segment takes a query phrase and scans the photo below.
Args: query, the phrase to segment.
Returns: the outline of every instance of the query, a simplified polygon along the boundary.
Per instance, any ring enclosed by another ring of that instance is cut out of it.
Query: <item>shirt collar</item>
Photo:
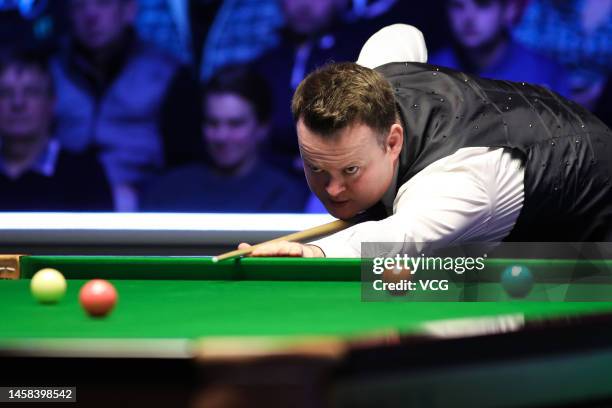
[[[47,177],[50,177],[54,175],[58,157],[60,149],[60,145],[58,141],[52,138],[28,170],[32,172],[38,173]],[[0,156],[0,170],[6,175],[5,166]]]

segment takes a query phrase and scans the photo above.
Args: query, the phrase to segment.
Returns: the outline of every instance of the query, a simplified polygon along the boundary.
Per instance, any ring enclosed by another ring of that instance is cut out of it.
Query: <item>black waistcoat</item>
[[[525,168],[525,197],[523,209],[508,240],[525,241],[568,241],[603,240],[601,225],[609,221],[607,217],[612,200],[612,132],[598,119],[579,105],[541,87],[529,84],[483,79],[448,69],[420,63],[391,63],[375,69],[388,79],[393,87],[404,130],[404,146],[401,154],[397,188],[432,163],[465,147],[500,147],[509,148],[523,159]]]

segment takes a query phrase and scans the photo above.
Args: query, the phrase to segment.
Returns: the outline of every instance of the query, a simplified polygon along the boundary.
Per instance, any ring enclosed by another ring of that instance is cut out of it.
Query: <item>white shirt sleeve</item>
[[[372,69],[385,64],[395,62],[417,62],[426,63],[428,56],[425,41],[422,33],[416,28],[412,26],[404,24],[395,24],[385,27],[374,34],[366,41],[361,50],[356,64]]]
[[[362,223],[330,236],[310,243],[320,247],[327,257],[361,257],[361,242],[390,242],[403,243],[398,251],[425,251],[432,246],[469,242],[499,242],[510,233],[521,210],[524,198],[524,170],[520,159],[512,157],[509,151],[499,148],[474,147],[463,149],[430,165],[401,186],[394,202],[393,215],[383,220]]]

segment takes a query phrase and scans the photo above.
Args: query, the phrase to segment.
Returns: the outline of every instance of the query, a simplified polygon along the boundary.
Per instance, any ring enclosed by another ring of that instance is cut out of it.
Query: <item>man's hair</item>
[[[293,119],[296,123],[301,119],[310,130],[326,138],[332,137],[340,130],[355,124],[364,124],[376,131],[379,135],[378,141],[382,143],[390,128],[396,121],[396,104],[390,83],[380,73],[353,63],[333,63],[325,66],[309,74],[299,85],[293,97],[292,104]]]
[[[36,49],[13,49],[0,53],[0,76],[8,69],[12,67],[23,70],[28,69],[40,71],[47,79],[49,84],[49,94],[53,95],[55,91],[54,83],[49,64],[48,56],[46,52]]]
[[[270,119],[272,108],[272,98],[270,89],[264,78],[251,68],[245,65],[235,65],[222,68],[202,87],[204,97],[210,94],[235,94],[247,100],[252,106],[256,114],[257,118],[260,122],[265,122]]]

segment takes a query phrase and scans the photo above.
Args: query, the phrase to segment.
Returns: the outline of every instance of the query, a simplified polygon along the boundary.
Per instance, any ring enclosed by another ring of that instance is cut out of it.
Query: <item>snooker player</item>
[[[343,219],[366,216],[371,219],[309,244],[282,241],[262,246],[253,251],[254,256],[360,257],[361,242],[404,242],[404,251],[471,242],[530,241],[605,241],[609,225],[612,196],[612,133],[602,122],[580,106],[544,88],[530,84],[483,79],[456,71],[426,64],[427,53],[421,33],[409,26],[396,25],[384,28],[366,42],[357,63],[330,64],[308,75],[296,90],[291,104],[308,185],[333,216]]]

